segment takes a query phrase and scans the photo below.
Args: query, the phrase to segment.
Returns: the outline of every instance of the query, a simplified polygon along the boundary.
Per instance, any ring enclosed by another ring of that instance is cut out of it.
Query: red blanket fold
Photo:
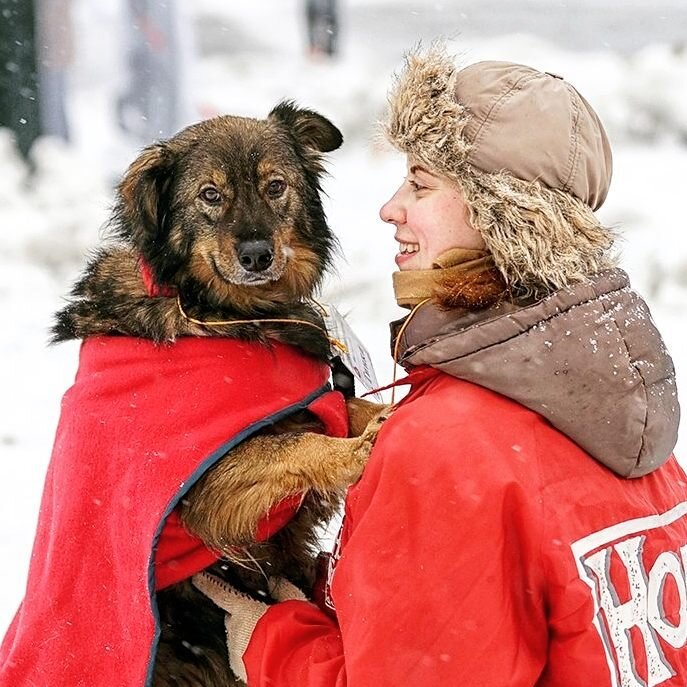
[[[176,545],[169,540],[180,534],[173,515],[168,529],[162,526],[180,498],[209,467],[237,443],[266,425],[312,403],[312,410],[323,419],[329,435],[345,437],[348,425],[342,395],[328,390],[329,368],[291,347],[275,342],[270,347],[228,339],[182,339],[170,346],[157,346],[145,340],[122,337],[95,337],[83,343],[76,381],[63,398],[61,415],[47,476],[24,600],[0,648],[0,686],[5,687],[138,687],[145,686],[158,632],[152,604],[153,589],[186,577],[212,562],[215,555],[199,546],[180,545],[189,558],[168,556]],[[282,503],[260,527],[265,536],[284,524],[298,506],[296,499]],[[155,568],[153,545],[158,537],[165,543],[165,565]]]

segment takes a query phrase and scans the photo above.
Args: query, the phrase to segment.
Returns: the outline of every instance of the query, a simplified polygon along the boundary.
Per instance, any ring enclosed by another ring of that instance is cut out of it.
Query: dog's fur
[[[263,120],[223,116],[191,126],[170,139],[148,147],[129,168],[119,186],[112,225],[116,239],[99,250],[72,291],[69,304],[57,314],[53,337],[56,341],[102,334],[121,334],[171,343],[180,336],[225,336],[264,342],[275,339],[294,345],[325,361],[331,353],[318,310],[309,303],[330,262],[335,240],[327,224],[321,202],[322,154],[337,149],[343,140],[337,128],[321,115],[284,101]],[[352,439],[334,439],[304,431],[321,429],[313,416],[306,411],[239,445],[202,477],[179,506],[182,522],[211,548],[226,552],[228,559],[213,567],[213,573],[252,593],[266,594],[266,573],[285,576],[308,590],[315,577],[316,530],[334,514],[344,489],[358,477],[372,442],[372,431],[362,432],[379,407],[354,399],[349,408]],[[228,667],[222,612],[186,581],[156,595],[163,631],[155,663],[154,687],[197,685],[216,687],[240,684]],[[300,492],[308,495],[294,519],[271,539],[259,544],[250,542],[257,523],[267,509],[287,495]],[[285,323],[203,325],[197,322],[266,319],[299,319],[318,326]],[[173,287],[174,294],[150,296],[142,277],[141,264],[147,265],[158,288]]]

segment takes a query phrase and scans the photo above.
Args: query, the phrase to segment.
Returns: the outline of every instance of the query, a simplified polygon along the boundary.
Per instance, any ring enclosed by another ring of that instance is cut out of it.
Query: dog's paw
[[[356,458],[362,469],[366,463],[377,439],[377,435],[383,424],[390,417],[392,410],[392,406],[385,406],[382,410],[375,415],[367,424],[364,430],[357,439],[357,444],[355,452]]]
[[[373,402],[366,399],[355,397],[346,399],[347,410],[349,421],[349,436],[354,437],[361,436],[369,422],[373,420],[381,410],[383,410],[386,406],[382,404]]]
[[[376,439],[376,436],[383,423],[386,422],[393,412],[393,406],[389,405],[386,405],[370,420],[366,426],[362,436],[371,436],[373,443]]]

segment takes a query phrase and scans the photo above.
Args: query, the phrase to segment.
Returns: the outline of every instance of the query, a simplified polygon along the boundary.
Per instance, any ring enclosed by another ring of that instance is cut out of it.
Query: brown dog
[[[128,170],[120,185],[113,224],[119,242],[102,247],[72,291],[70,304],[57,314],[55,341],[103,334],[141,337],[165,344],[181,337],[221,336],[263,342],[274,339],[293,345],[323,361],[330,357],[330,346],[319,311],[309,301],[328,267],[335,241],[325,219],[320,198],[322,154],[338,148],[343,138],[337,128],[321,115],[286,102],[277,106],[265,120],[225,116],[192,125],[171,139],[147,148]],[[335,439],[305,431],[323,429],[314,416],[304,410],[234,448],[196,483],[177,509],[184,525],[213,549],[224,552],[227,558],[212,571],[251,593],[266,593],[266,573],[285,576],[308,590],[315,577],[316,530],[335,513],[345,488],[358,478],[373,441],[375,424],[363,431],[381,407],[352,398],[348,405],[352,439]],[[239,684],[228,667],[222,613],[186,580],[156,595],[162,630],[152,683],[157,687],[179,685],[229,686]],[[294,492],[306,494],[302,508],[285,528],[260,545],[252,542],[258,520],[273,505]],[[141,264],[157,290],[152,298]],[[298,320],[294,323],[256,321],[281,319]]]

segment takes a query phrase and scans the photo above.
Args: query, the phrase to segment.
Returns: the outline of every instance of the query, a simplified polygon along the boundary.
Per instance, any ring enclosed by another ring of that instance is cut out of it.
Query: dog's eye
[[[280,196],[285,192],[286,188],[286,182],[281,179],[275,179],[270,181],[267,187],[267,194],[272,198],[276,198]]]
[[[200,192],[200,197],[205,201],[212,204],[218,204],[221,200],[221,195],[216,189],[211,187],[207,187]]]

